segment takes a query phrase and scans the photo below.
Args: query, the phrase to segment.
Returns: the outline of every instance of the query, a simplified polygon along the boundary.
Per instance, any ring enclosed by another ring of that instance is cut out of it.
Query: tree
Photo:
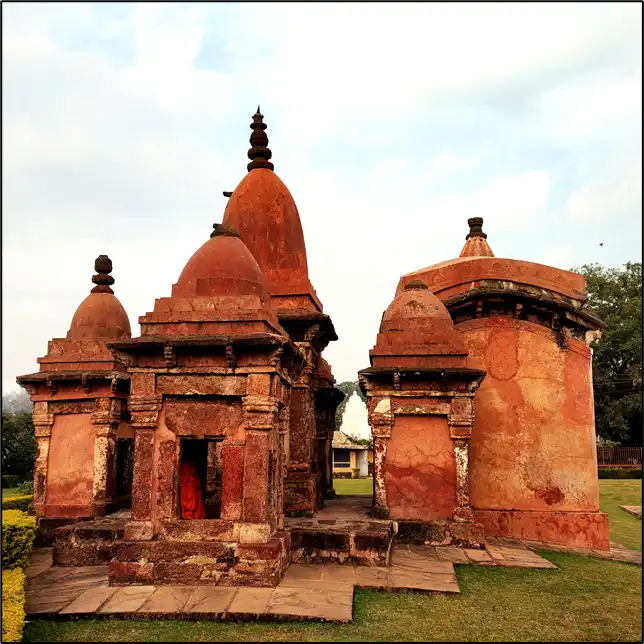
[[[20,476],[21,480],[30,480],[33,476],[35,453],[35,436],[31,413],[22,411],[13,413],[3,409],[2,416],[1,445],[2,473]]]
[[[589,308],[605,323],[602,337],[591,344],[593,351],[593,382],[595,398],[596,433],[603,439],[617,441],[625,445],[642,446],[642,264],[629,262],[619,269],[609,269],[596,264],[584,265],[573,270],[586,278]]]

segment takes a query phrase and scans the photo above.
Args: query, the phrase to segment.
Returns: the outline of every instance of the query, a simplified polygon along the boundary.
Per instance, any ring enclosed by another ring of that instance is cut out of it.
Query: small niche
[[[195,439],[181,439],[180,469],[179,474],[179,517],[184,520],[197,519],[219,519],[221,511],[221,496],[222,482],[221,459],[221,440]]]

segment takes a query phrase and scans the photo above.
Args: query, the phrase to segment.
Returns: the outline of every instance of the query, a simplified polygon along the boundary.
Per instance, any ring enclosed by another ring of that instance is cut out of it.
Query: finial
[[[230,191],[223,191],[223,195],[224,197],[229,198],[231,197],[233,193]]]
[[[107,255],[100,255],[95,261],[95,270],[97,274],[92,277],[92,282],[97,285],[91,290],[91,293],[113,293],[113,290],[109,287],[115,282],[114,278],[109,275],[112,271],[112,262]]]
[[[210,236],[211,238],[221,236],[238,237],[239,239],[240,236],[236,229],[233,226],[225,224],[213,224],[214,231]]]
[[[472,237],[482,237],[483,239],[487,239],[487,235],[482,231],[483,219],[482,217],[474,217],[468,219],[468,224],[470,228],[470,231],[466,237],[466,240]]]
[[[253,131],[250,138],[251,147],[248,152],[248,156],[251,161],[247,167],[248,171],[258,168],[265,168],[273,170],[275,165],[269,161],[272,156],[271,150],[267,147],[268,143],[268,138],[265,132],[267,126],[263,121],[263,117],[258,106],[257,112],[252,117],[253,121],[250,126]]]

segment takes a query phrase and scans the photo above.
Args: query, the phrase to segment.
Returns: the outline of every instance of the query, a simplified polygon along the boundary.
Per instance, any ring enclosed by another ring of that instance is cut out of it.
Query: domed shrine
[[[385,314],[376,346],[371,352],[371,367],[360,372],[367,393],[375,444],[375,488],[381,512],[398,519],[401,531],[417,529],[418,514],[412,502],[401,508],[400,498],[457,498],[463,489],[458,469],[466,470],[469,484],[469,506],[476,522],[482,525],[487,535],[601,549],[609,548],[607,517],[599,509],[590,342],[600,334],[601,322],[588,311],[584,279],[581,275],[526,261],[496,258],[482,229],[483,219],[479,217],[469,219],[470,230],[460,257],[401,276],[394,302]],[[437,404],[451,386],[446,383],[458,359],[458,368],[483,374],[474,399],[460,394],[452,400],[468,427],[454,443],[468,438],[468,450],[447,459],[447,439],[441,461],[436,434],[415,445],[427,469],[445,468],[446,476],[432,483],[423,477],[423,466],[417,465],[413,474],[400,467],[410,459],[394,446],[411,442],[411,429],[416,423],[418,435],[430,431],[431,423],[418,420],[418,402]],[[423,356],[414,344],[431,337],[433,329],[446,324],[445,310],[453,322],[452,337],[458,337],[459,357],[427,350]],[[418,378],[441,365],[440,387],[435,381],[419,387]],[[436,321],[417,320],[413,311],[428,312],[434,307]],[[408,299],[422,287],[427,296]],[[419,334],[406,331],[413,326]]]
[[[33,509],[40,520],[40,537],[51,539],[52,530],[73,520],[103,516],[128,492],[120,486],[116,468],[117,441],[127,448],[131,432],[127,410],[130,377],[125,367],[107,346],[108,341],[131,338],[129,318],[113,291],[112,262],[103,254],[95,261],[94,287],[75,312],[66,338],[55,338],[49,342],[47,355],[38,359],[40,372],[18,377],[17,382],[27,389],[34,404],[33,417],[36,439]]]
[[[293,196],[276,173],[260,108],[252,117],[248,170],[228,199],[223,218],[185,264],[174,285],[139,320],[140,336],[132,337],[128,316],[112,290],[111,261],[103,254],[96,260],[92,291],[76,310],[66,337],[51,340],[38,372],[17,378],[33,398],[37,448],[33,505],[40,543],[53,545],[54,564],[72,566],[109,564],[109,584],[275,586],[290,563],[329,563],[388,567],[394,542],[484,549],[486,537],[498,536],[597,549],[609,548],[607,517],[599,511],[590,345],[602,325],[588,310],[584,279],[577,274],[534,263],[495,257],[483,231],[483,218],[472,217],[461,256],[402,276],[369,355],[370,365],[359,372],[373,443],[373,494],[348,503],[334,497],[332,446],[336,409],[344,397],[322,352],[338,336],[310,281],[302,222]]]

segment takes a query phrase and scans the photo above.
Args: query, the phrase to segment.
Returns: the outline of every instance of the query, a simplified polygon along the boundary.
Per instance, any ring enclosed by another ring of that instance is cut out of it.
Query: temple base
[[[266,543],[236,543],[212,541],[122,541],[115,544],[115,556],[109,565],[109,584],[113,586],[137,584],[150,585],[207,585],[230,586],[271,587],[278,584],[289,564],[290,535],[284,532],[275,532]]]
[[[454,546],[468,548],[483,548],[485,539],[484,528],[482,524],[476,521],[464,521],[438,520],[425,522],[421,521],[397,520],[398,526],[396,542],[417,545],[442,546]]]
[[[114,555],[114,546],[116,542],[124,537],[125,527],[129,513],[123,512],[98,519],[78,522],[62,527],[58,527],[53,534],[53,564],[59,566],[85,566],[106,565]]]
[[[87,521],[90,521],[94,518],[90,516],[81,516],[70,518],[46,517],[41,517],[37,519],[37,524],[36,533],[34,541],[34,545],[38,547],[50,547],[54,544],[55,538],[55,531],[62,527]]]
[[[484,525],[486,536],[500,536],[575,547],[605,550],[610,550],[609,529],[607,515],[601,512],[568,512],[475,510],[475,518]]]

